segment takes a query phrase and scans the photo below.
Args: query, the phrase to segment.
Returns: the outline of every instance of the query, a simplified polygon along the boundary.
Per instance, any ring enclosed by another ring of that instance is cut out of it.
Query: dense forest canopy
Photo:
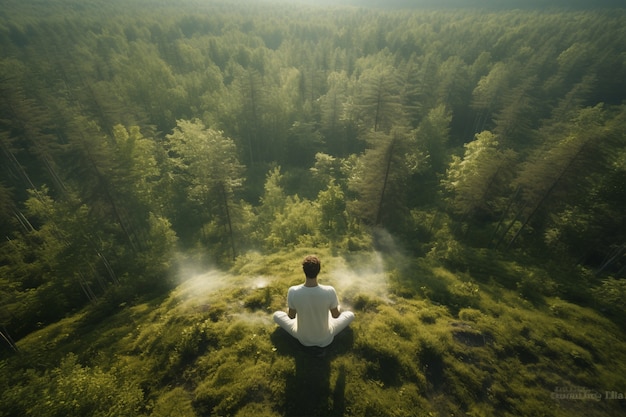
[[[492,348],[497,356],[552,372],[553,379],[532,385],[553,384],[561,351],[572,373],[559,377],[585,381],[592,368],[602,375],[610,371],[605,352],[585,340],[609,346],[622,339],[602,330],[623,327],[626,285],[626,10],[608,2],[548,2],[550,7],[534,7],[541,2],[450,2],[366,1],[308,2],[164,0],[5,1],[0,14],[0,354],[8,359],[36,329],[54,328],[61,318],[86,314],[84,329],[113,317],[125,318],[109,331],[136,335],[127,353],[169,351],[151,365],[161,380],[122,384],[133,373],[85,366],[72,353],[53,363],[36,350],[37,366],[54,370],[37,372],[28,361],[22,379],[0,380],[1,402],[13,404],[0,413],[70,415],[61,401],[53,411],[45,404],[70,392],[85,392],[86,406],[126,415],[158,415],[176,395],[159,397],[160,384],[196,387],[195,412],[234,415],[251,394],[228,392],[219,376],[245,360],[215,346],[235,346],[246,359],[254,358],[246,381],[260,385],[257,366],[276,362],[269,339],[251,341],[241,325],[226,323],[223,303],[213,300],[204,321],[191,323],[180,339],[164,331],[160,342],[134,322],[139,316],[174,326],[188,313],[175,297],[194,287],[180,289],[151,312],[140,301],[163,295],[177,284],[177,272],[185,263],[230,270],[234,277],[280,270],[285,258],[316,250],[331,257],[356,259],[379,276],[387,262],[399,308],[357,294],[352,302],[369,326],[392,326],[396,344],[359,335],[353,359],[369,363],[362,385],[381,392],[389,386],[425,386],[438,393],[444,361],[454,351],[449,332],[431,336],[426,327],[443,321],[481,323],[492,333],[462,333],[463,342]],[[451,387],[474,386],[477,392],[452,393],[473,400],[446,408],[435,400],[423,409],[467,411],[482,401],[485,410],[501,407],[516,416],[528,409],[546,412],[538,400],[519,401],[502,381],[478,380],[478,374],[498,374],[491,368],[467,371],[462,358],[447,377]],[[540,331],[561,333],[546,347],[517,314],[521,306],[541,307],[544,296],[558,300],[548,308],[554,317],[585,318],[599,326],[587,334],[568,322],[555,330],[535,315]],[[231,290],[249,310],[274,307],[283,301],[261,285],[258,293]],[[185,384],[178,377],[188,362],[213,346],[215,355],[198,366],[219,371],[212,382],[187,369]],[[477,295],[482,288],[491,288],[495,300],[509,290],[517,295],[510,310]],[[426,404],[424,397],[408,390],[404,399],[380,396],[381,404]],[[354,415],[382,415],[369,405],[353,403]],[[395,353],[413,355],[415,338],[420,336],[419,359],[396,359]],[[378,369],[390,365],[399,379],[387,379]],[[111,392],[106,403],[97,400],[101,385]],[[420,360],[434,365],[429,371],[414,368]],[[509,362],[502,375],[520,374]],[[488,396],[478,390],[485,384],[495,387]],[[534,351],[549,352],[545,363]],[[287,281],[276,284],[284,296]]]
[[[8,3],[0,28],[2,55],[0,63],[2,172],[2,323],[17,336],[106,293],[112,285],[139,291],[167,278],[174,250],[200,250],[205,259],[222,265],[251,249],[268,251],[301,245],[328,245],[343,251],[370,246],[372,227],[392,232],[414,256],[433,256],[464,269],[460,248],[484,248],[498,256],[527,255],[567,271],[567,282],[558,284],[564,296],[584,298],[589,286],[602,286],[602,279],[624,277],[626,174],[624,95],[626,91],[625,11],[475,11],[470,9],[393,11],[348,7],[329,8],[253,2],[149,2],[67,2],[43,6],[36,2]],[[57,312],[41,311],[41,305],[54,305]]]

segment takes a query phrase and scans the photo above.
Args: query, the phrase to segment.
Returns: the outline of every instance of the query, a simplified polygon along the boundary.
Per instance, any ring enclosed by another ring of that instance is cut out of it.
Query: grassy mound
[[[362,253],[345,259],[323,252],[322,282],[336,286],[343,306],[356,312],[356,321],[323,352],[304,349],[271,321],[272,311],[285,308],[287,287],[302,281],[298,260],[307,250],[266,257],[252,253],[240,258],[231,271],[188,272],[183,282],[164,298],[122,306],[104,319],[95,307],[33,333],[18,343],[20,353],[0,361],[0,416],[28,415],[155,416],[491,416],[592,416],[623,415],[626,405],[623,396],[626,389],[626,356],[624,334],[616,325],[591,310],[554,298],[531,303],[517,291],[472,280],[469,274],[459,275],[437,264],[388,262],[378,253]]]

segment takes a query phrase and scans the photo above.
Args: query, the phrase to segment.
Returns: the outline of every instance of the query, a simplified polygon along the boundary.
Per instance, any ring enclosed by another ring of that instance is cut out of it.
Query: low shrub
[[[592,290],[592,295],[598,310],[606,314],[612,318],[618,319],[620,324],[624,323],[623,319],[626,315],[626,279],[620,279],[608,278],[604,280],[600,286]]]

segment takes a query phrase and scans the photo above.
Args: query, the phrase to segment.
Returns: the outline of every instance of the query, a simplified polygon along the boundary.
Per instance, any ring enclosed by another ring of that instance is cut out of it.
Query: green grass
[[[18,342],[20,353],[0,361],[1,415],[34,415],[43,409],[50,416],[58,415],[197,416],[461,416],[590,416],[623,415],[625,404],[619,400],[556,400],[555,391],[564,388],[626,392],[626,356],[624,333],[618,326],[596,312],[555,297],[528,300],[518,287],[498,284],[467,272],[459,273],[430,262],[395,262],[382,269],[379,256],[367,252],[344,259],[319,250],[323,263],[322,281],[337,286],[341,298],[358,316],[349,329],[336,340],[323,357],[317,357],[297,343],[271,321],[272,311],[285,308],[286,288],[302,280],[298,260],[312,249],[301,250],[267,256],[252,253],[240,258],[230,272],[212,271],[191,276],[163,298],[116,308],[115,313],[96,322],[93,307],[33,333]],[[493,265],[490,274],[498,273]]]

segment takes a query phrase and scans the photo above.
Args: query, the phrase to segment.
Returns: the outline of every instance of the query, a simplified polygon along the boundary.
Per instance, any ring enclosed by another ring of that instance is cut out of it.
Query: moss
[[[175,387],[175,388],[160,394],[150,415],[153,417],[194,417],[198,414],[196,414],[192,405],[192,396],[181,387]]]
[[[549,397],[555,387],[575,385],[619,391],[626,380],[626,355],[619,348],[625,339],[618,326],[594,311],[557,298],[545,297],[546,305],[533,305],[515,290],[485,284],[466,272],[454,272],[430,262],[419,262],[420,276],[397,269],[389,285],[391,295],[396,287],[434,283],[433,298],[409,299],[392,295],[387,298],[361,290],[352,298],[357,315],[349,330],[337,337],[323,358],[313,357],[271,321],[271,309],[284,306],[286,291],[292,281],[299,282],[299,266],[288,253],[273,255],[264,272],[275,271],[277,275],[232,276],[226,273],[213,273],[186,281],[161,300],[124,307],[102,324],[83,326],[78,314],[20,340],[21,355],[5,361],[1,375],[8,390],[0,395],[3,402],[19,397],[32,398],[27,382],[36,383],[43,373],[32,372],[26,379],[27,369],[37,362],[53,370],[71,349],[104,380],[115,379],[144,393],[144,410],[158,416],[185,411],[187,415],[257,415],[266,416],[307,414],[305,406],[312,406],[319,415],[491,415],[513,416],[518,415],[619,415],[619,403],[582,404],[556,403]],[[259,258],[252,259],[254,265],[238,264],[241,271],[260,272]],[[346,266],[343,260],[330,258],[325,265]],[[265,286],[253,285],[262,277]],[[10,409],[17,414],[23,409]]]
[[[364,294],[357,294],[351,302],[353,307],[356,311],[360,311],[364,312],[369,311],[376,311],[378,306],[382,303],[377,299]]]
[[[472,322],[477,322],[482,319],[483,315],[480,310],[470,308],[460,309],[458,316],[460,320]]]
[[[269,310],[273,302],[272,291],[271,287],[267,287],[254,289],[253,291],[244,298],[243,304],[245,308],[255,311],[256,310]]]

